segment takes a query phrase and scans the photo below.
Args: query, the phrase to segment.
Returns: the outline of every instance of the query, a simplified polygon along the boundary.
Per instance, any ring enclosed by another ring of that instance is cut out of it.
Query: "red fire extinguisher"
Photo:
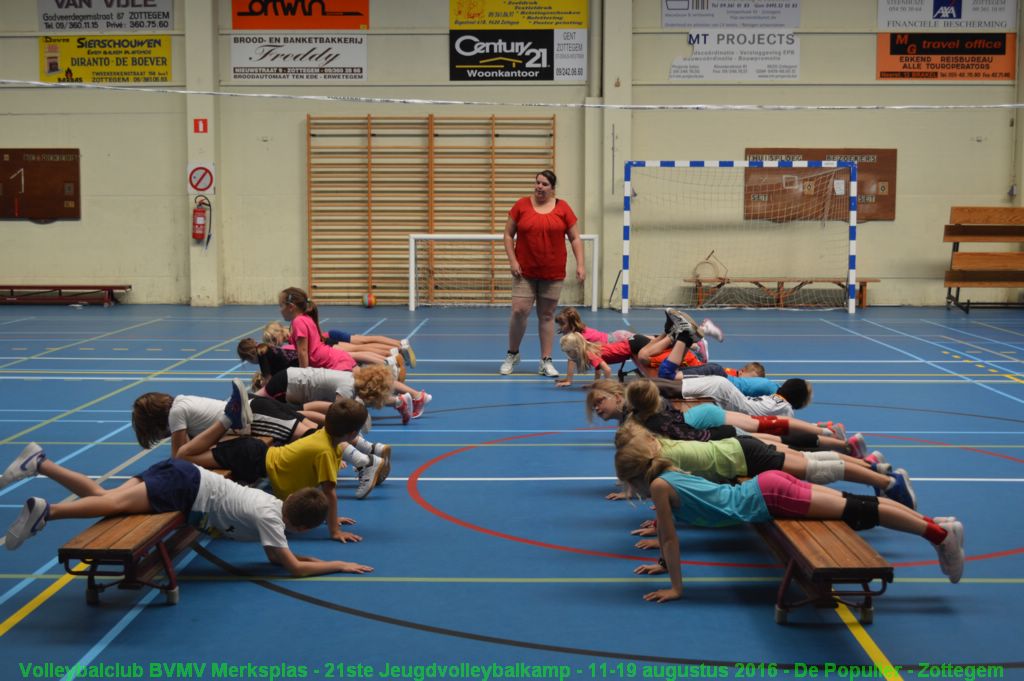
[[[196,197],[195,202],[195,206],[192,212],[192,238],[198,242],[202,242],[207,238],[209,230],[210,202],[206,197],[201,195]]]

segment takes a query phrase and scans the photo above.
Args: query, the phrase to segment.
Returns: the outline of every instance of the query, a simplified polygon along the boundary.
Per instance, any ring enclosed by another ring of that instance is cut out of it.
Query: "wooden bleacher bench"
[[[821,283],[832,284],[845,291],[848,284],[846,279],[834,278],[779,277],[703,277],[685,278],[684,282],[694,285],[696,303],[697,307],[701,307],[729,284],[752,284],[771,298],[777,307],[785,307],[787,299],[808,285]],[[856,306],[863,308],[867,308],[867,284],[880,282],[879,278],[857,278]],[[774,284],[773,288],[767,284]]]
[[[775,608],[775,622],[782,624],[786,623],[790,609],[812,604],[818,607],[834,608],[841,603],[856,609],[861,624],[870,624],[873,619],[872,599],[883,594],[894,575],[893,567],[866,542],[861,536],[842,521],[836,520],[780,519],[754,526],[786,567],[783,580],[779,587]],[[806,594],[802,599],[789,600],[787,594],[790,585],[793,581],[797,582]],[[836,585],[845,586],[858,585],[856,589],[837,589]],[[872,583],[878,581],[877,587],[872,588]]]
[[[3,294],[2,302],[8,304],[38,304],[51,303],[55,304],[94,303],[110,306],[118,302],[115,294],[130,292],[133,286],[127,284],[109,285],[90,284],[86,285],[52,285],[34,284],[18,285],[0,284],[0,290]]]
[[[968,314],[972,304],[970,300],[963,304],[960,299],[960,287],[1005,288],[1015,288],[1024,287],[1024,251],[960,251],[960,243],[986,243],[1019,244],[1024,243],[1024,207],[952,207],[950,213],[950,223],[945,226],[943,242],[952,243],[950,267],[945,274],[944,284],[947,288],[946,307],[954,305]],[[1015,307],[1020,305],[1010,303],[973,303],[977,307]]]
[[[173,564],[174,558],[192,545],[200,535],[199,531],[187,524],[185,514],[173,511],[164,513],[114,516],[101,519],[58,549],[58,559],[69,574],[81,575],[83,571],[72,568],[72,561],[78,561],[87,566],[86,602],[91,605],[99,604],[99,595],[103,590],[115,586],[120,589],[139,589],[146,585],[164,592],[167,604],[176,604],[180,598],[177,577]],[[96,577],[115,577],[114,581],[98,582]],[[227,475],[228,471],[216,470],[216,474]]]

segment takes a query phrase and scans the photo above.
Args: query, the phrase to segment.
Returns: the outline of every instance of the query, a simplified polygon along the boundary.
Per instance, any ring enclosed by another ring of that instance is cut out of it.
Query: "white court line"
[[[848,333],[869,341],[876,343],[896,352],[909,356],[933,366],[939,370],[960,378],[964,382],[976,385],[1020,404],[1024,404],[1024,399],[1018,398],[991,387],[984,382],[972,379],[923,359],[910,352],[852,330],[844,329]],[[957,352],[962,355],[971,356],[967,353],[955,351],[941,344],[926,340],[918,336],[901,332],[870,320],[862,320],[866,323],[916,341],[937,347],[950,352]],[[842,329],[843,327],[828,320],[822,319],[825,323]]]
[[[612,476],[597,476],[593,477],[579,476],[560,477],[556,476],[538,477],[419,477],[416,481],[431,482],[575,482],[594,481],[615,482],[616,478]],[[915,485],[920,482],[992,483],[1024,483],[1024,478],[975,478],[953,477],[913,477],[912,480]],[[388,480],[407,481],[408,478],[389,476]]]
[[[226,375],[239,369],[245,365],[245,362],[240,362],[233,367],[215,377],[217,379],[223,379]]]
[[[5,326],[5,325],[28,321],[35,319],[34,317],[29,317],[27,318],[23,318],[11,320],[3,322],[0,322],[0,326]]]

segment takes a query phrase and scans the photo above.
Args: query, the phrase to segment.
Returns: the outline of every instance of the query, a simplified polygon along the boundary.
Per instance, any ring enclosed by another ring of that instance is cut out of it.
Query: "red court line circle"
[[[523,439],[558,434],[552,431],[538,432],[507,437],[466,446],[440,455],[419,466],[409,477],[406,484],[409,495],[415,502],[427,511],[442,519],[469,530],[506,540],[542,548],[590,556],[644,562],[651,562],[651,557],[611,553],[539,541],[491,529],[467,521],[439,509],[424,498],[418,488],[419,479],[424,473],[442,461],[480,447]],[[680,560],[681,564],[686,565],[751,569],[778,569],[782,567],[778,564]],[[964,557],[966,561],[979,561],[1024,554],[1024,547]],[[937,560],[907,561],[893,563],[893,567],[914,567],[939,565]],[[1023,460],[972,447],[963,447],[964,450],[1011,460],[1023,464]],[[952,446],[947,444],[914,438],[880,435],[884,437],[944,446]]]

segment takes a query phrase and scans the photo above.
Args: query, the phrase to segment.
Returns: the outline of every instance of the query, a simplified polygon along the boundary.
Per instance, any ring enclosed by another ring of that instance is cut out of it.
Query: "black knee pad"
[[[781,437],[781,442],[795,449],[799,449],[814,450],[818,448],[818,436],[811,433],[792,433]]]
[[[857,532],[875,527],[879,524],[879,503],[877,497],[844,493],[846,504],[840,519]]]

